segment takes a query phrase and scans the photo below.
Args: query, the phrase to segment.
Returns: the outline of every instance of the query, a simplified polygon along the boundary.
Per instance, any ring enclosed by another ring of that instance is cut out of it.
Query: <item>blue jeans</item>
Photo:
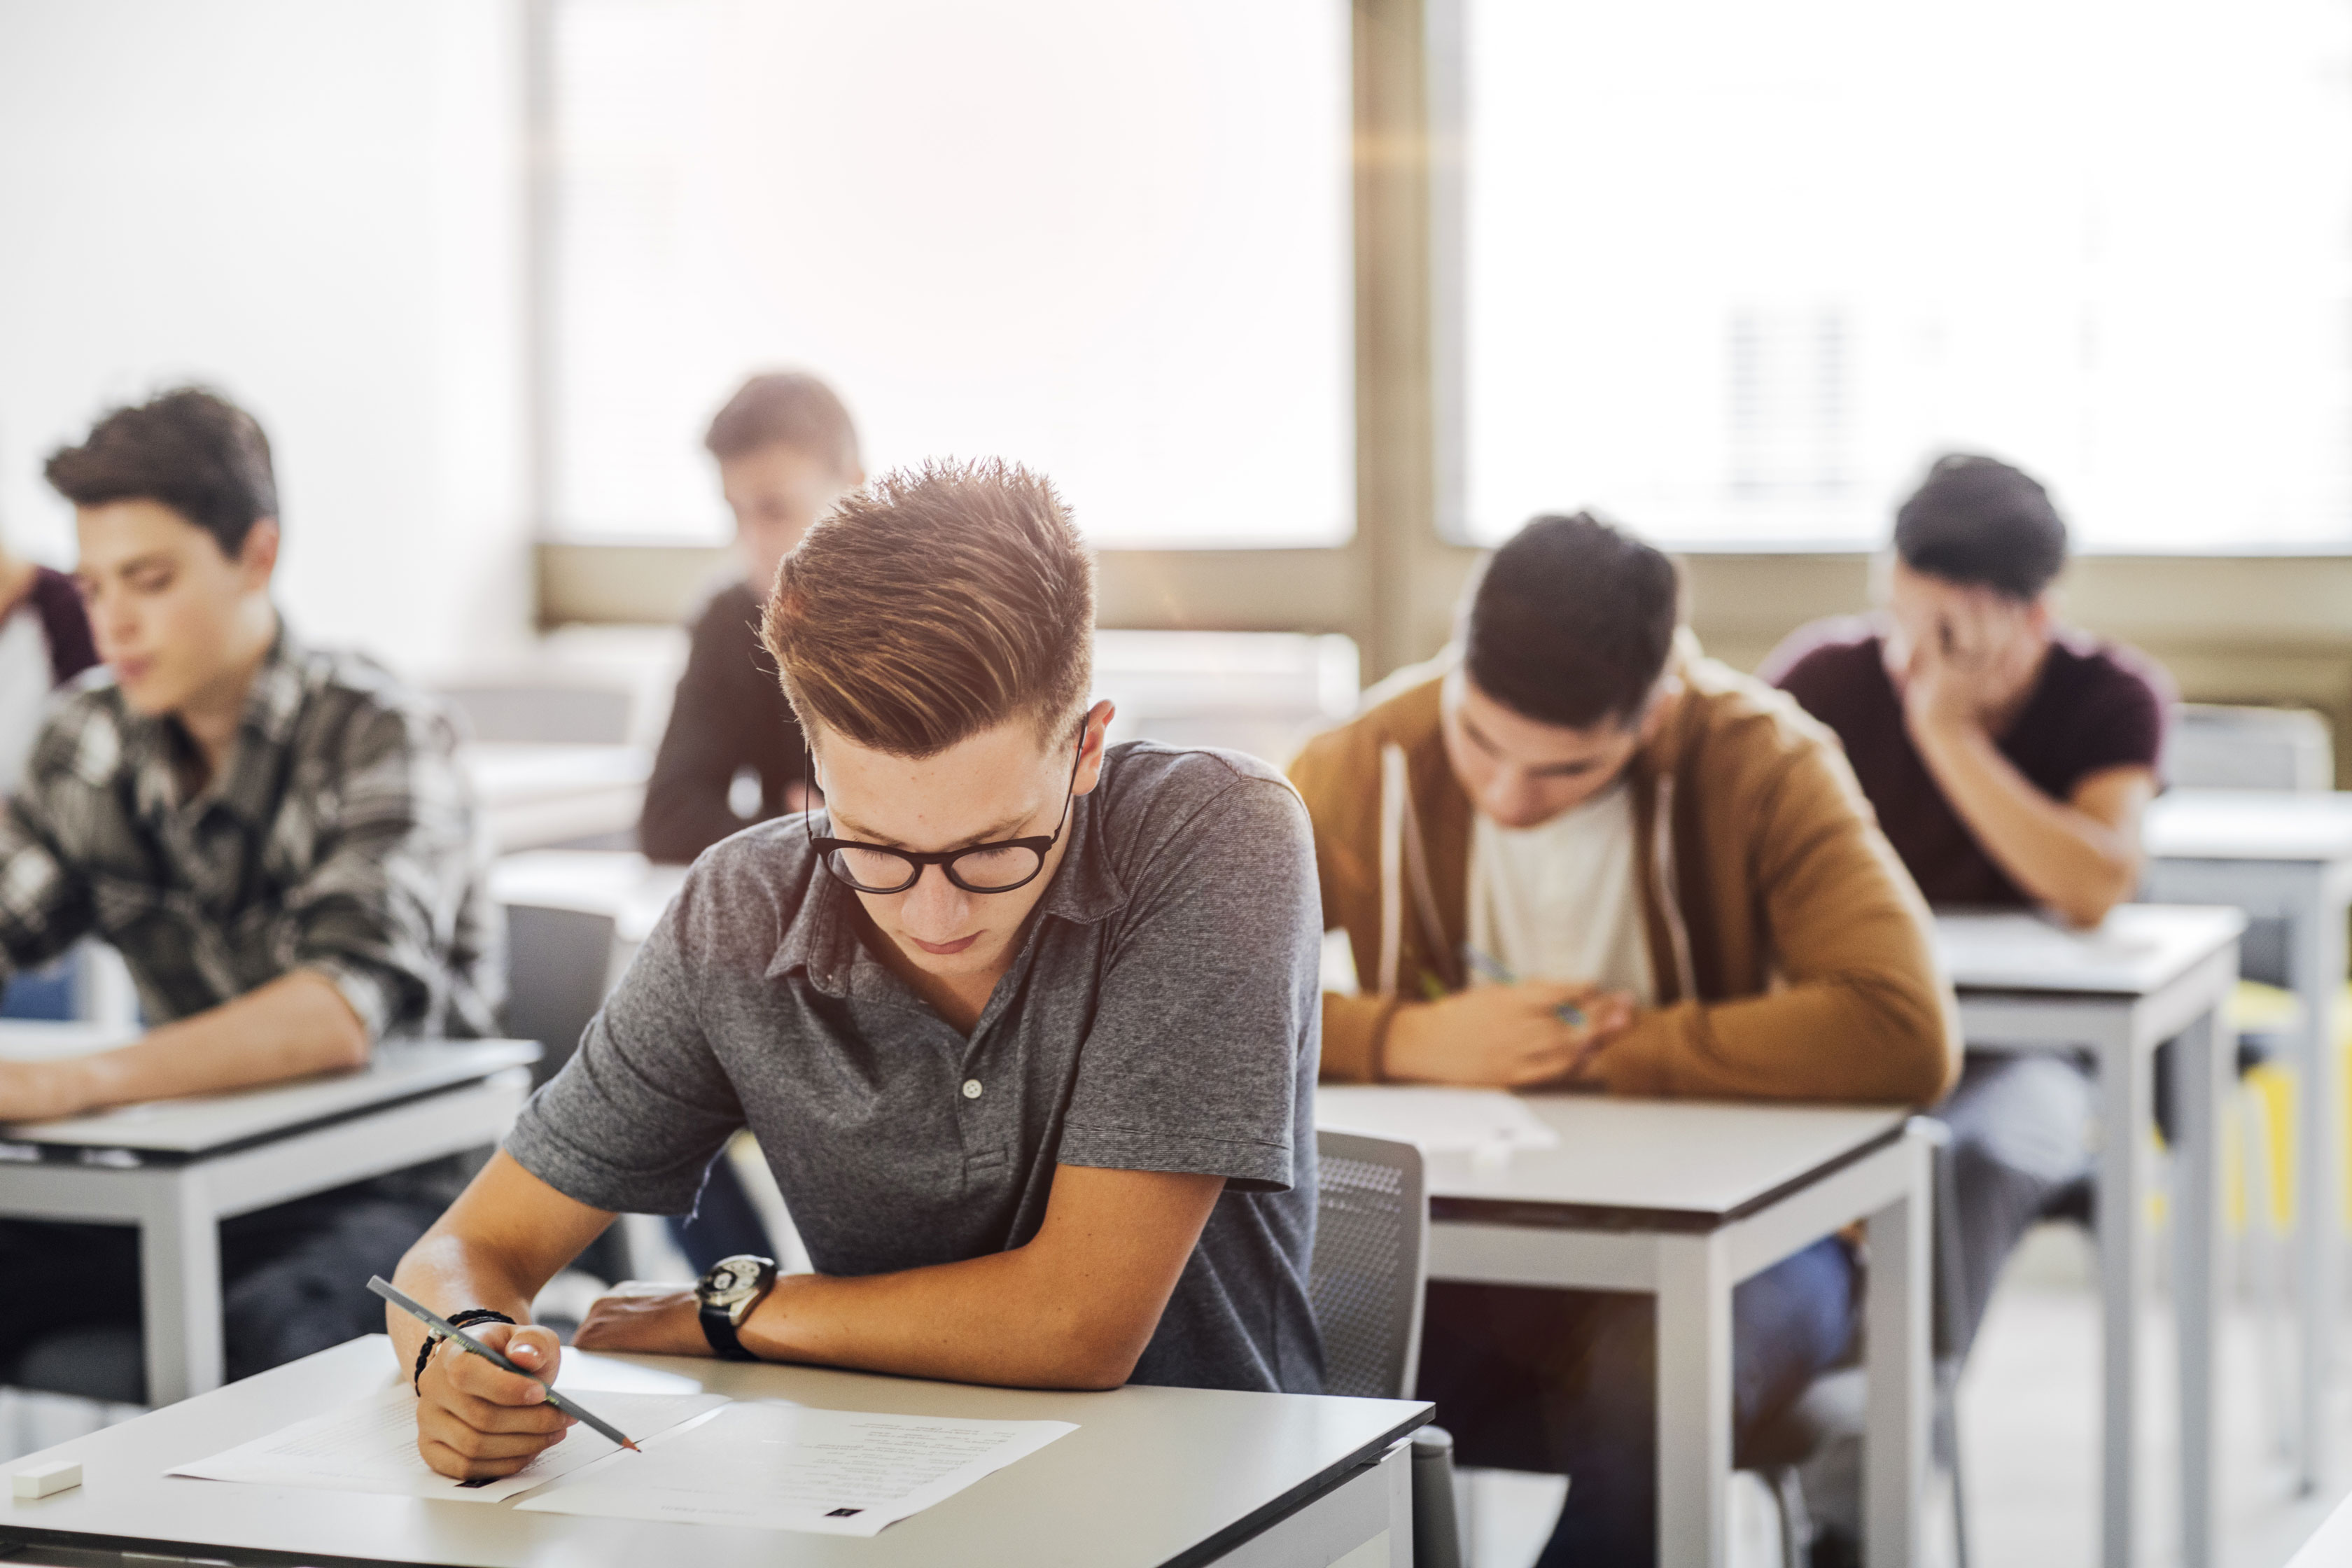
[[[1564,1473],[1572,1479],[1566,1505],[1538,1567],[1648,1568],[1656,1559],[1655,1317],[1650,1296],[1438,1282],[1429,1287],[1418,1393],[1437,1405],[1436,1420],[1453,1434],[1461,1465]],[[1844,1245],[1830,1237],[1737,1286],[1733,1301],[1735,1441],[1790,1405],[1819,1373],[1836,1363],[1853,1343],[1857,1303],[1853,1266]]]
[[[773,1247],[754,1205],[722,1150],[710,1163],[693,1213],[686,1216],[666,1215],[666,1225],[673,1240],[698,1273],[706,1272],[724,1257],[741,1254],[773,1256]]]

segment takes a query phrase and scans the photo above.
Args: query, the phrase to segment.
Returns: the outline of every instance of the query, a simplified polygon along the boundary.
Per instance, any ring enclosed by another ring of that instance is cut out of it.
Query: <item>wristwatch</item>
[[[779,1271],[773,1259],[753,1255],[737,1255],[719,1260],[695,1285],[700,1325],[712,1350],[720,1359],[749,1362],[757,1359],[741,1342],[737,1331],[773,1286]]]

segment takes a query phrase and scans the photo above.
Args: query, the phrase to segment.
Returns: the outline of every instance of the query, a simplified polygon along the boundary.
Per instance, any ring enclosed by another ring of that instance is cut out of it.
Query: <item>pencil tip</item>
[[[633,1441],[625,1440],[624,1447],[630,1451],[642,1453],[642,1449]]]

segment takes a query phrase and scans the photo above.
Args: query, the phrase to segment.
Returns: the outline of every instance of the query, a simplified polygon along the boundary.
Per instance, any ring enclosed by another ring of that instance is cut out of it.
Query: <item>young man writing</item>
[[[735,550],[743,576],[713,595],[695,618],[688,658],[648,784],[639,830],[641,847],[655,861],[687,864],[713,844],[751,824],[807,805],[803,737],[758,635],[763,607],[782,561],[827,506],[865,481],[856,432],[845,405],[825,384],[804,372],[754,375],[739,389],[711,421],[704,444],[718,466],[722,493],[735,519]],[[751,816],[740,816],[730,800],[734,780],[747,769],[760,779],[760,806]]]
[[[824,812],[761,825],[707,852],[564,1070],[530,1102],[504,1150],[400,1267],[400,1286],[445,1315],[484,1310],[524,1324],[538,1289],[621,1212],[684,1209],[720,1142],[747,1123],[759,1137],[818,1272],[777,1279],[766,1260],[735,1260],[692,1289],[626,1286],[594,1307],[575,1342],[594,1349],[761,1357],[1000,1384],[1102,1389],[1128,1381],[1313,1392],[1321,1364],[1306,1286],[1316,1192],[1311,1096],[1317,1060],[1318,935],[1309,825],[1295,794],[1263,763],[1228,753],[1103,743],[1111,704],[1087,704],[1094,606],[1090,562],[1049,485],[1018,468],[992,464],[897,473],[840,503],[784,563],[763,632],[812,747]],[[396,1352],[417,1374],[420,1452],[449,1476],[510,1474],[562,1432],[529,1382],[445,1348],[420,1363],[421,1329],[394,1313]],[[560,1352],[547,1330],[492,1322],[480,1332],[523,1364],[551,1371]]]
[[[152,1026],[138,1043],[90,1058],[0,1065],[0,1122],[56,1118],[126,1101],[216,1092],[362,1065],[383,1033],[489,1034],[499,983],[471,808],[445,715],[365,659],[304,649],[288,635],[268,595],[280,537],[268,445],[252,417],[211,393],[185,388],[105,416],[82,446],[56,453],[47,477],[76,508],[80,583],[104,668],[75,685],[40,732],[24,784],[0,817],[0,981],[42,963],[92,931],[122,952]],[[363,1331],[376,1314],[352,1268],[404,1249],[438,1205],[388,1181],[232,1220],[223,1226],[228,1371],[234,1378]],[[12,1350],[51,1329],[138,1317],[135,1233],[117,1228],[0,1223],[0,1342]]]
[[[1925,1103],[1943,1093],[1955,1063],[1951,1011],[1933,963],[1925,913],[1828,737],[1780,698],[1704,658],[1677,632],[1678,583],[1669,560],[1607,523],[1582,514],[1538,519],[1496,552],[1468,604],[1459,658],[1309,745],[1291,770],[1314,817],[1326,923],[1348,931],[1366,994],[1324,997],[1327,1078],[1599,1089],[1623,1093]],[[1642,1297],[1438,1284],[1429,1293],[1419,1390],[1454,1434],[1464,1463],[1568,1472],[1573,1484],[1543,1563],[1645,1563],[1655,1557],[1654,1317]],[[1853,1331],[1853,1265],[1839,1241],[1810,1247],[1739,1287],[1735,1298],[1736,1424],[1743,1431],[1776,1411],[1845,1350]]]
[[[1811,626],[1793,635],[1761,672],[1837,732],[1885,830],[1931,904],[2045,906],[2074,924],[2094,925],[2135,888],[2140,876],[2139,820],[2155,791],[2169,694],[2161,673],[2137,654],[2060,627],[2050,591],[2067,557],[2067,531],[2041,484],[1988,457],[1941,458],[1897,514],[1885,616]],[[1967,1321],[1972,1335],[2007,1255],[2058,1194],[2088,1173],[2094,1103],[2088,1076],[2069,1058],[2007,1055],[1969,1058],[1958,1089],[1938,1113],[1953,1127]]]

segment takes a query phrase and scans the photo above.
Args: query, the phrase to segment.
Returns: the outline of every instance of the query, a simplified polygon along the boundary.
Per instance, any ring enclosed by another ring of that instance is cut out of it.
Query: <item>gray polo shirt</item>
[[[819,1272],[856,1277],[964,1259],[1024,1245],[1039,1230],[1056,1164],[1217,1174],[1228,1180],[1133,1376],[1139,1384],[1319,1392],[1322,1363],[1307,1291],[1317,1191],[1312,1100],[1319,1047],[1319,908],[1307,813],[1276,772],[1248,755],[1139,743],[1111,748],[1096,790],[1072,803],[1066,856],[1036,908],[1015,960],[967,1039],[866,952],[853,925],[852,895],[815,864],[798,816],[753,826],[707,850],[564,1069],[528,1103],[506,1146],[524,1167],[572,1198],[608,1210],[678,1213],[692,1205],[709,1159],[736,1128],[751,1126]]]

